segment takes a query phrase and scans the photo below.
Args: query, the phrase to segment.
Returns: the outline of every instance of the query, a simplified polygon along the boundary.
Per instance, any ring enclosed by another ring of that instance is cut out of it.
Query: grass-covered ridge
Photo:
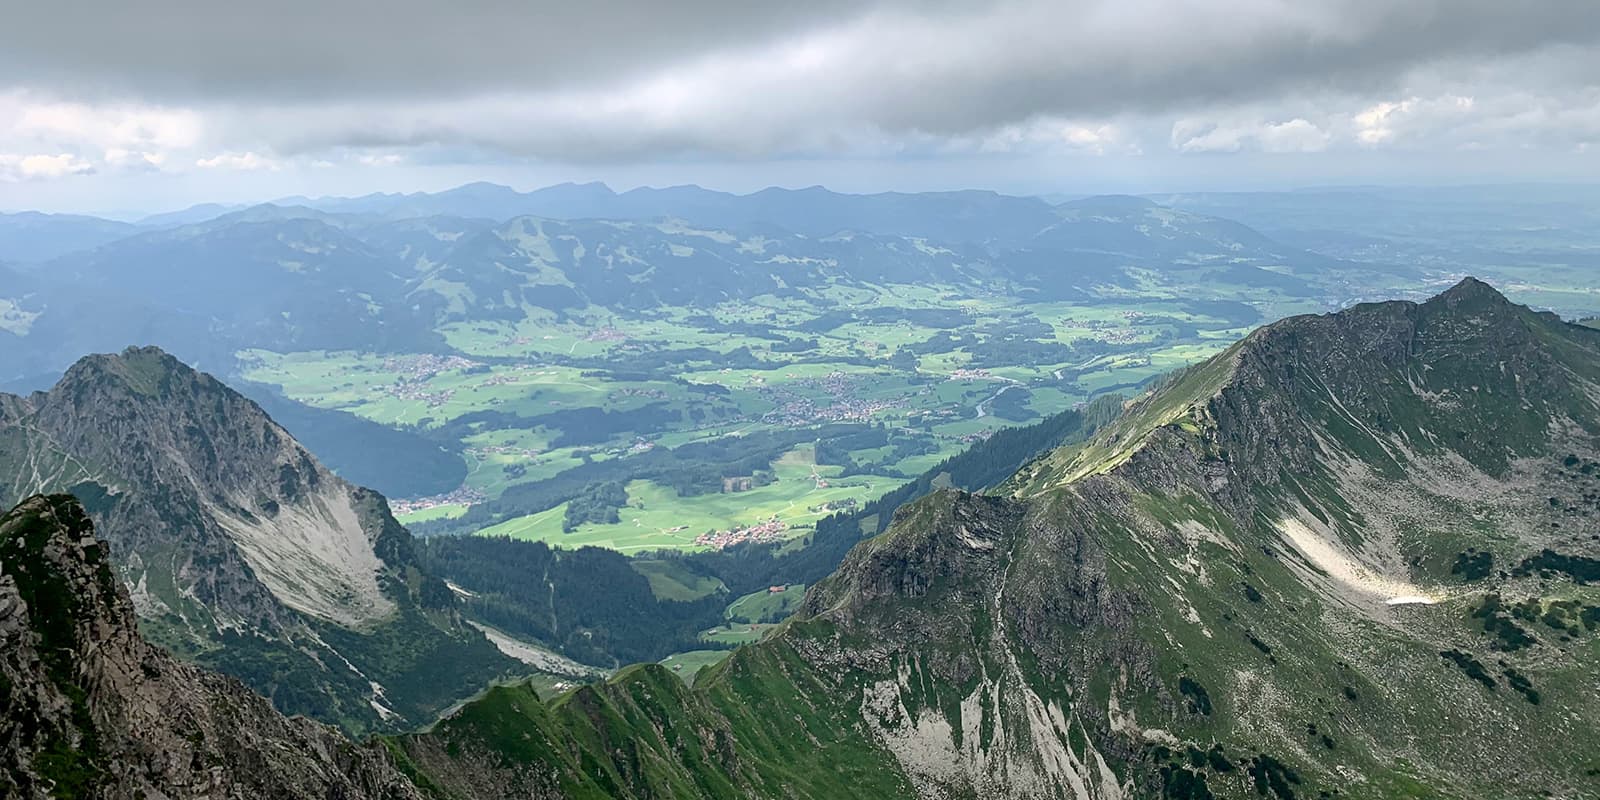
[[[907,781],[893,761],[845,721],[836,702],[841,687],[827,683],[790,649],[775,645],[742,650],[690,689],[668,669],[652,664],[627,668],[602,684],[584,686],[548,703],[523,686],[498,687],[423,734],[394,740],[395,749],[411,760],[415,772],[448,771],[451,758],[484,758],[499,772],[531,785],[557,787],[569,798],[666,797],[670,798],[825,797],[883,798],[909,795]],[[445,788],[443,797],[462,797]]]

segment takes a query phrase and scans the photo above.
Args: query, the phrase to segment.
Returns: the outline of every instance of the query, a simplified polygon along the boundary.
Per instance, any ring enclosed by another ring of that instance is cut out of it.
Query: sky
[[[604,181],[618,189],[691,183],[732,191],[821,184],[844,192],[986,188],[1019,194],[1267,189],[1354,183],[1600,182],[1600,4],[1589,0],[814,0],[803,3],[750,0],[534,0],[280,0],[270,3],[223,0],[53,0],[11,4],[0,32],[0,208],[127,213],[286,196],[436,190],[480,179],[528,188],[564,181]]]

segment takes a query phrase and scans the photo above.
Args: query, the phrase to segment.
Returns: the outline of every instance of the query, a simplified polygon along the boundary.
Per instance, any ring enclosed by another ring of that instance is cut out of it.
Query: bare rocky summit
[[[95,538],[92,523],[78,502],[68,495],[30,497],[0,519],[0,709],[0,796],[23,798],[72,797],[125,798],[272,798],[405,800],[420,797],[410,781],[395,769],[382,746],[353,744],[334,728],[302,718],[287,718],[240,682],[179,661],[139,637],[132,601],[111,567],[107,545]]]

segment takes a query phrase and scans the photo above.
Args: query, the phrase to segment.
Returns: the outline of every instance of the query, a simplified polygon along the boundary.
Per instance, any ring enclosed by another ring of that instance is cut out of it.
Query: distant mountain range
[[[70,253],[91,249],[138,233],[141,229],[136,225],[83,215],[47,214],[35,212],[0,213],[0,262],[21,263],[39,263]]]
[[[914,193],[843,194],[815,186],[803,189],[770,188],[742,196],[689,185],[664,188],[639,188],[617,194],[602,183],[564,184],[523,192],[495,184],[477,183],[438,193],[379,194],[353,198],[288,198],[278,204],[299,205],[336,213],[379,215],[392,219],[435,216],[473,217],[502,221],[522,215],[565,220],[598,219],[642,221],[673,218],[716,229],[743,229],[769,226],[813,238],[854,231],[956,242],[1021,241],[1051,222],[1051,206],[1041,199],[978,191]]]
[[[286,197],[256,206],[207,203],[180,210],[149,215],[131,223],[88,216],[29,212],[0,215],[0,259],[36,264],[72,252],[86,251],[131,235],[210,222],[223,217],[251,218],[251,208],[303,209],[336,216],[366,218],[367,222],[443,217],[503,222],[522,216],[565,221],[598,220],[649,222],[672,219],[711,229],[760,231],[764,227],[817,239],[844,233],[869,233],[942,242],[1026,246],[1043,230],[1059,224],[1058,207],[1115,211],[1122,215],[1155,202],[1125,195],[1080,197],[1060,201],[981,190],[911,193],[848,194],[815,186],[802,189],[771,188],[741,195],[689,185],[663,188],[642,187],[618,193],[601,183],[565,183],[523,192],[493,183],[474,183],[435,193],[373,194],[357,197]],[[1172,199],[1184,200],[1198,196],[1174,195]],[[294,212],[265,212],[282,216]]]
[[[9,260],[15,279],[0,284],[0,373],[6,383],[59,371],[83,353],[118,349],[131,340],[161,345],[206,368],[229,373],[235,351],[255,347],[277,350],[348,349],[387,352],[448,352],[436,328],[444,322],[519,317],[531,309],[563,310],[596,307],[632,312],[773,294],[800,296],[824,284],[938,284],[1019,294],[1041,300],[1089,300],[1103,290],[1131,291],[1140,273],[1272,287],[1293,296],[1322,297],[1331,291],[1320,277],[1341,268],[1340,262],[1274,242],[1242,225],[1122,197],[1090,198],[1055,207],[1040,200],[976,192],[904,195],[843,195],[818,189],[729,196],[692,187],[615,194],[601,186],[562,186],[520,195],[502,187],[475,185],[433,195],[379,196],[292,206],[260,205],[194,223],[148,229],[115,224],[121,235],[101,241],[79,230],[99,223],[81,218],[60,219],[58,241],[26,244],[6,238],[10,216],[0,220],[0,263]],[[53,253],[49,263],[29,265],[15,254]]]
[[[1459,269],[1513,266],[1569,266],[1577,271],[1598,268],[1596,229],[1600,219],[1600,186],[1576,184],[1442,187],[1351,187],[1279,192],[1206,192],[1154,195],[1152,199],[1176,209],[1237,220],[1285,244],[1315,250],[1340,259],[1396,263],[1447,264]]]
[[[1550,232],[1592,224],[1600,204],[1600,187],[1581,185],[1422,187],[1354,186],[1270,192],[1190,192],[1150,194],[1142,197],[1069,195],[1017,196],[982,190],[910,193],[848,194],[815,186],[802,189],[771,188],[740,195],[689,185],[660,188],[642,187],[618,193],[602,183],[566,183],[525,191],[481,181],[442,191],[338,197],[285,196],[264,205],[304,208],[333,214],[399,220],[442,216],[504,222],[522,215],[557,220],[685,221],[711,229],[758,229],[768,226],[814,238],[850,231],[952,242],[1022,246],[1055,221],[1052,209],[1063,206],[1111,207],[1143,202],[1238,221],[1292,247],[1342,249],[1357,242],[1431,238],[1453,227],[1473,239],[1492,231]],[[249,209],[250,205],[205,203],[184,209],[150,215],[128,222],[73,214],[0,213],[0,262],[39,263],[65,254],[91,249],[137,233],[202,223]]]
[[[714,229],[757,229],[768,227],[815,238],[846,232],[874,233],[955,242],[1021,242],[1053,221],[1052,205],[1038,198],[1011,196],[985,191],[922,193],[843,194],[816,187],[798,190],[771,188],[743,196],[691,186],[641,188],[619,193],[600,183],[556,185],[524,192],[492,183],[475,183],[436,193],[375,194],[358,197],[287,197],[263,205],[314,210],[329,214],[391,221],[435,217],[450,217],[502,222],[526,216],[557,220],[599,220],[652,221],[671,218]],[[40,263],[70,252],[87,250],[137,233],[200,224],[249,210],[248,206],[208,203],[177,211],[150,215],[133,224],[78,215],[53,215],[33,212],[0,215],[0,258],[17,262]]]

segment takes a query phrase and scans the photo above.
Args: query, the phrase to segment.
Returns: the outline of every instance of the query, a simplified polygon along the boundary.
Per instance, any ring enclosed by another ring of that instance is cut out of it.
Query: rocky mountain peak
[[[99,533],[109,542],[117,574],[128,586],[145,632],[191,657],[241,676],[292,711],[375,726],[413,718],[417,722],[514,663],[451,613],[453,598],[441,582],[418,573],[409,533],[390,514],[383,497],[334,475],[251,400],[156,348],[131,348],[120,353],[85,357],[52,390],[25,398],[0,396],[0,502],[13,503],[31,495],[67,492],[82,500]],[[386,683],[410,680],[400,666],[428,658],[433,648],[459,648],[479,674],[446,677],[408,696]],[[314,692],[305,692],[282,677],[307,674],[319,675]]]
[[[106,545],[96,538],[88,513],[71,495],[31,496],[0,518],[0,711],[0,796],[21,798],[76,797],[130,798],[155,797],[414,798],[417,791],[392,765],[380,747],[353,745],[332,728],[301,719],[287,719],[237,681],[178,662],[140,637],[130,598],[112,570]]]
[[[60,383],[62,387],[74,388],[83,385],[124,388],[147,396],[157,396],[171,390],[172,379],[192,377],[194,371],[156,346],[128,347],[119,354],[95,354],[81,359],[68,369]]]
[[[903,611],[901,603],[917,604],[920,612],[941,613],[953,606],[982,602],[1010,545],[1010,530],[1016,522],[1017,509],[1002,499],[944,489],[900,510],[888,532],[853,550],[832,578],[819,591],[808,594],[802,616],[831,612],[848,617],[869,614],[884,617],[886,622]]]
[[[168,484],[187,484],[209,495],[224,487],[255,491],[263,482],[277,482],[278,462],[288,464],[295,472],[283,488],[297,493],[313,489],[319,470],[312,467],[310,455],[256,405],[212,377],[194,369],[156,347],[129,348],[120,353],[91,355],[77,361],[50,392],[32,397],[40,428],[46,429],[61,447],[84,456],[94,465],[113,473],[158,476]]]
[[[1433,302],[1451,307],[1475,303],[1509,307],[1514,304],[1492,285],[1469,275],[1447,290],[1433,298]]]
[[[82,506],[70,494],[30,497],[6,515],[0,525],[0,636],[12,642],[23,637],[31,624],[42,648],[41,655],[47,665],[70,671],[70,665],[90,651],[107,630],[130,629],[136,624],[132,606],[113,573],[106,544],[95,538],[92,524]],[[29,609],[50,608],[52,613],[32,619]]]
[[[1154,392],[1131,403],[1129,413],[1087,445],[1053,455],[1033,470],[1039,478],[1026,483],[1030,494],[1125,464],[1170,471],[1174,455],[1167,447],[1199,445],[1215,481],[1251,491],[1280,483],[1281,474],[1323,469],[1333,450],[1386,471],[1398,471],[1422,458],[1458,457],[1477,468],[1499,476],[1516,461],[1547,450],[1550,430],[1600,430],[1594,384],[1600,381],[1600,334],[1512,303],[1490,285],[1470,278],[1424,303],[1397,301],[1362,304],[1331,314],[1295,316],[1260,328],[1217,357],[1181,373]],[[1151,444],[1160,452],[1143,454]]]

